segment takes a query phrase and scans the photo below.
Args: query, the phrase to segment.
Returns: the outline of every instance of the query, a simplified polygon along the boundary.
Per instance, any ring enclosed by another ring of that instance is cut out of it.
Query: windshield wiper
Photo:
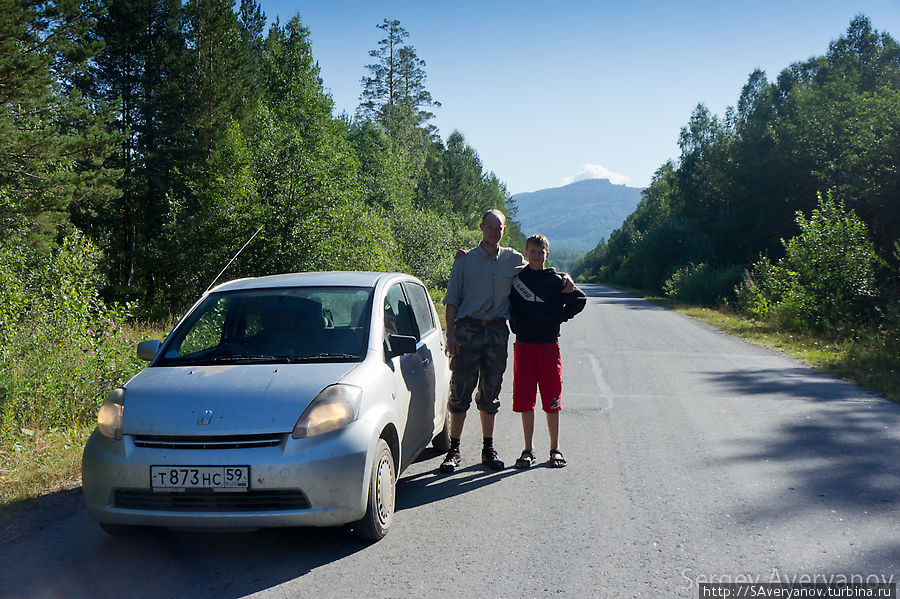
[[[281,363],[290,363],[296,360],[295,356],[277,355],[228,355],[208,358],[209,363],[221,363],[244,362]]]
[[[357,360],[361,357],[357,354],[341,353],[321,353],[317,354],[298,356],[295,360],[299,362],[310,361],[310,362],[317,361],[342,360]]]

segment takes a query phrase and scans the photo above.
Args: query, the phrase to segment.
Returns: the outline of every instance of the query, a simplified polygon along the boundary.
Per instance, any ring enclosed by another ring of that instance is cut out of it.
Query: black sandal
[[[519,469],[526,469],[532,466],[536,462],[536,458],[532,450],[527,449],[522,452],[520,457],[515,461],[515,467]]]
[[[561,451],[556,449],[550,451],[550,466],[554,468],[561,468],[567,465],[566,461]]]

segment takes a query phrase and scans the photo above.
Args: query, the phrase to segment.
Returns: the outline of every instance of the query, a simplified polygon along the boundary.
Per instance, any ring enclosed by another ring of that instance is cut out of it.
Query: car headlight
[[[111,439],[118,440],[122,438],[122,419],[123,415],[125,390],[122,386],[111,391],[99,410],[98,417],[98,429],[101,434]]]
[[[362,390],[358,387],[342,384],[336,384],[323,389],[310,404],[295,425],[291,437],[296,439],[310,437],[326,433],[343,427],[355,421],[358,417],[362,394]]]

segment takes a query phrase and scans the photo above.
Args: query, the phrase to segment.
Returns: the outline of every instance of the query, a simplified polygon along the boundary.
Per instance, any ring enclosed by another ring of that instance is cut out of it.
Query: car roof
[[[223,283],[209,291],[213,292],[280,287],[338,286],[357,287],[375,287],[380,279],[390,277],[402,277],[409,280],[415,280],[412,276],[401,273],[349,271],[328,271],[326,272],[315,272],[291,273],[239,279]]]

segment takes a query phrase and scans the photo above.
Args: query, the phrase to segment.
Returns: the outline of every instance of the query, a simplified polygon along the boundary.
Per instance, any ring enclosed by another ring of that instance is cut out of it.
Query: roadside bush
[[[5,442],[33,429],[67,429],[90,423],[109,390],[124,381],[141,367],[134,350],[135,339],[126,323],[127,310],[121,306],[106,307],[97,294],[99,251],[81,234],[73,233],[50,255],[36,255],[29,251],[19,239],[7,239],[0,247],[0,370],[0,436]]]
[[[679,268],[665,283],[663,287],[664,293],[668,296],[686,302],[710,307],[727,302],[733,296],[735,287],[740,284],[744,275],[744,269],[740,266],[714,267],[704,263],[698,265],[691,263],[686,266]]]
[[[765,257],[756,263],[744,292],[750,312],[758,316],[772,316],[784,327],[804,331],[847,330],[867,321],[876,294],[875,273],[877,258],[865,225],[852,210],[846,210],[842,202],[834,199],[830,192],[824,197],[819,193],[819,202],[809,218],[798,212],[796,219],[800,234],[783,243],[787,255],[774,266]]]

